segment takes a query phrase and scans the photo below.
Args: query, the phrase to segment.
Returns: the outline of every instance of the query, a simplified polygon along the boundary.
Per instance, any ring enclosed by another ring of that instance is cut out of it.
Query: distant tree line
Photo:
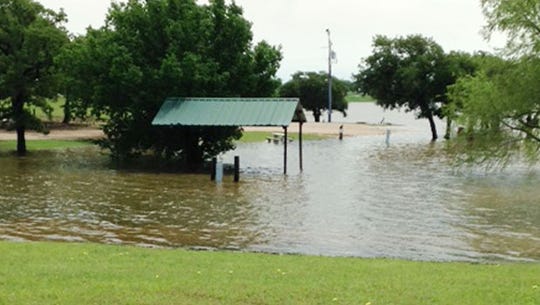
[[[540,92],[537,88],[540,78],[540,0],[481,0],[482,9],[488,21],[485,29],[488,36],[497,31],[508,34],[507,45],[503,53],[497,55],[481,52],[470,54],[455,52],[446,53],[431,39],[416,35],[394,38],[376,36],[373,43],[373,54],[365,59],[360,66],[360,72],[355,76],[357,85],[360,91],[375,98],[378,104],[386,108],[404,108],[408,111],[415,111],[419,117],[428,119],[434,141],[438,138],[433,117],[447,118],[447,139],[450,135],[451,122],[456,121],[459,125],[458,137],[449,146],[466,160],[473,162],[505,162],[517,155],[534,162],[538,161],[540,146]]]
[[[281,49],[264,42],[253,44],[251,25],[243,16],[242,9],[233,3],[227,5],[224,0],[212,0],[206,5],[200,5],[194,0],[166,0],[146,1],[136,0],[112,4],[103,27],[97,29],[89,28],[84,36],[70,36],[65,28],[66,15],[46,8],[34,0],[0,0],[0,115],[3,125],[17,130],[17,152],[21,155],[26,154],[25,130],[42,130],[43,125],[29,108],[37,107],[50,111],[47,100],[61,94],[64,98],[64,123],[69,123],[72,119],[105,118],[103,129],[107,137],[100,144],[111,151],[111,157],[120,161],[146,154],[195,166],[209,158],[234,147],[234,140],[242,136],[238,128],[182,127],[155,128],[150,123],[167,96],[203,97],[207,96],[238,97],[299,96],[306,109],[313,111],[318,122],[321,113],[327,109],[327,76],[323,73],[296,73],[290,82],[281,87],[281,81],[275,77],[282,58]],[[344,82],[334,79],[332,108],[344,113],[347,107],[344,98],[348,90]]]
[[[312,111],[316,121],[328,110],[328,75],[323,72],[297,72],[283,86],[276,76],[282,57],[281,49],[262,41],[254,45],[250,22],[245,19],[241,8],[234,3],[228,4],[223,0],[212,0],[201,6],[194,0],[134,0],[112,4],[103,27],[97,29],[89,28],[84,36],[70,36],[65,28],[66,15],[46,8],[34,0],[0,0],[0,121],[17,132],[17,150],[20,155],[26,154],[25,131],[29,129],[41,130],[43,126],[31,111],[29,106],[50,109],[46,99],[60,94],[65,97],[65,121],[91,116],[106,119],[103,128],[107,138],[100,143],[119,161],[142,155],[150,155],[187,164],[200,164],[206,159],[234,147],[234,140],[241,136],[239,128],[180,127],[154,128],[150,123],[167,96],[214,96],[231,97],[298,96],[306,110]],[[361,62],[353,83],[333,78],[331,108],[346,114],[347,109],[346,94],[352,90],[373,97],[378,105],[389,109],[402,108],[428,120],[433,140],[439,139],[434,117],[447,118],[447,139],[455,121],[462,127],[456,146],[464,150],[476,146],[478,154],[503,159],[518,150],[533,159],[540,148],[540,107],[537,86],[540,76],[540,27],[539,14],[540,0],[479,0],[488,21],[485,32],[504,31],[510,37],[504,54],[445,52],[433,39],[415,35],[393,38],[377,35],[373,40],[373,53]]]
[[[39,105],[44,99],[58,93],[65,96],[66,122],[72,117],[86,117],[89,109],[92,116],[107,118],[103,128],[107,137],[100,145],[109,149],[115,159],[121,160],[148,153],[167,159],[174,159],[187,164],[199,164],[205,159],[232,148],[234,139],[241,137],[238,128],[175,127],[155,128],[150,123],[167,96],[189,96],[193,97],[214,96],[231,97],[240,96],[253,97],[274,95],[281,82],[275,77],[282,57],[280,49],[265,42],[254,44],[250,24],[243,16],[242,9],[233,3],[227,5],[224,0],[212,0],[206,5],[200,5],[194,0],[167,0],[145,1],[136,0],[112,4],[103,27],[96,29],[89,28],[85,35],[69,38],[64,26],[66,14],[53,12],[32,0],[0,0],[0,97],[13,105],[3,108],[2,116],[13,120],[19,136],[17,150],[20,155],[26,154],[24,131],[35,118],[26,109],[29,104]]]
[[[298,72],[292,75],[292,79],[281,86],[279,90],[279,95],[283,97],[299,97],[303,107],[307,110],[312,111],[315,122],[320,122],[320,118],[324,111],[328,111],[329,99],[328,74],[324,72]],[[334,77],[332,79],[332,101],[331,103],[332,109],[340,112],[345,116],[348,105],[345,98],[351,88],[346,82]]]

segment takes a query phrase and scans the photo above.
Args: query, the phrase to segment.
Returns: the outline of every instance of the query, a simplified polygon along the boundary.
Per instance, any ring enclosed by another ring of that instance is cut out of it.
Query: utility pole
[[[332,61],[334,57],[334,54],[332,48],[332,43],[331,38],[330,29],[326,29],[326,31],[328,35],[328,120],[329,124],[331,122],[332,110]]]

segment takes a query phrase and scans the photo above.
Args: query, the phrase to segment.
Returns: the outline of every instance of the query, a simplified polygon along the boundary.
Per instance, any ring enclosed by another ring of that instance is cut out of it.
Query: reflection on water
[[[232,155],[241,155],[243,173],[239,184],[232,183],[229,176],[221,186],[210,182],[209,176],[116,171],[108,167],[107,158],[94,149],[41,153],[20,159],[8,156],[0,156],[0,240],[43,240],[84,241],[170,247],[196,247],[338,256],[391,257],[420,260],[456,260],[479,261],[514,260],[540,260],[540,170],[516,167],[500,172],[485,172],[480,169],[453,170],[440,151],[440,144],[431,144],[423,134],[405,133],[393,135],[391,147],[386,147],[383,136],[348,138],[343,141],[331,140],[304,143],[304,173],[297,170],[296,142],[291,144],[288,177],[282,177],[282,146],[264,143],[246,144],[224,156],[225,162],[232,162]]]
[[[469,169],[459,172],[449,166],[442,153],[440,144],[434,145],[419,138],[397,135],[391,147],[386,148],[383,137],[368,137],[348,139],[343,142],[331,140],[324,142],[312,142],[307,145],[304,174],[295,173],[285,181],[294,188],[279,188],[275,183],[263,197],[250,199],[268,211],[269,219],[261,229],[271,236],[269,243],[252,246],[256,250],[370,257],[395,257],[426,260],[468,260],[477,261],[505,259],[540,259],[540,190],[534,189],[539,182],[538,171],[520,168],[511,168],[503,172],[487,173],[480,169]],[[250,145],[242,148],[238,153],[259,162],[258,155],[265,145]],[[268,166],[280,168],[280,146],[266,146],[268,155],[274,155],[274,163]],[[289,167],[295,167],[297,160],[290,160]],[[258,168],[247,160],[244,166]],[[255,181],[261,169],[252,175]],[[479,202],[490,207],[478,206]]]
[[[217,187],[207,182],[207,176],[135,173],[120,172],[106,169],[106,157],[98,155],[94,149],[74,152],[49,154],[29,157],[22,160],[7,158],[0,159],[2,191],[0,197],[0,238],[18,240],[38,240],[42,239],[115,243],[127,243],[140,245],[181,246],[243,247],[254,238],[253,233],[244,230],[252,211],[236,185]]]

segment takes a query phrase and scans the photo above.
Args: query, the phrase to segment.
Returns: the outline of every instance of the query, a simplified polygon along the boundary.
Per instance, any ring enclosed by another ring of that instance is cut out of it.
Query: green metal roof
[[[184,98],[172,97],[166,99],[160,110],[154,119],[151,125],[173,125],[196,126],[288,126],[292,120],[305,122],[305,117],[298,98]]]

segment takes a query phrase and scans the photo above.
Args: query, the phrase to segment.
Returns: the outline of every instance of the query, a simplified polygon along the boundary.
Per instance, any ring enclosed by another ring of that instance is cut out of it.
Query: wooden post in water
[[[303,169],[303,156],[302,139],[302,132],[303,122],[299,122],[299,162],[300,170],[302,173]]]
[[[235,156],[234,159],[234,182],[239,182],[240,176],[240,158],[239,156]]]
[[[217,159],[215,156],[213,159],[212,157],[211,166],[211,181],[215,181],[216,177],[216,169]]]
[[[287,126],[283,126],[284,132],[284,175],[288,174],[287,173],[287,153],[288,137],[288,133]]]

